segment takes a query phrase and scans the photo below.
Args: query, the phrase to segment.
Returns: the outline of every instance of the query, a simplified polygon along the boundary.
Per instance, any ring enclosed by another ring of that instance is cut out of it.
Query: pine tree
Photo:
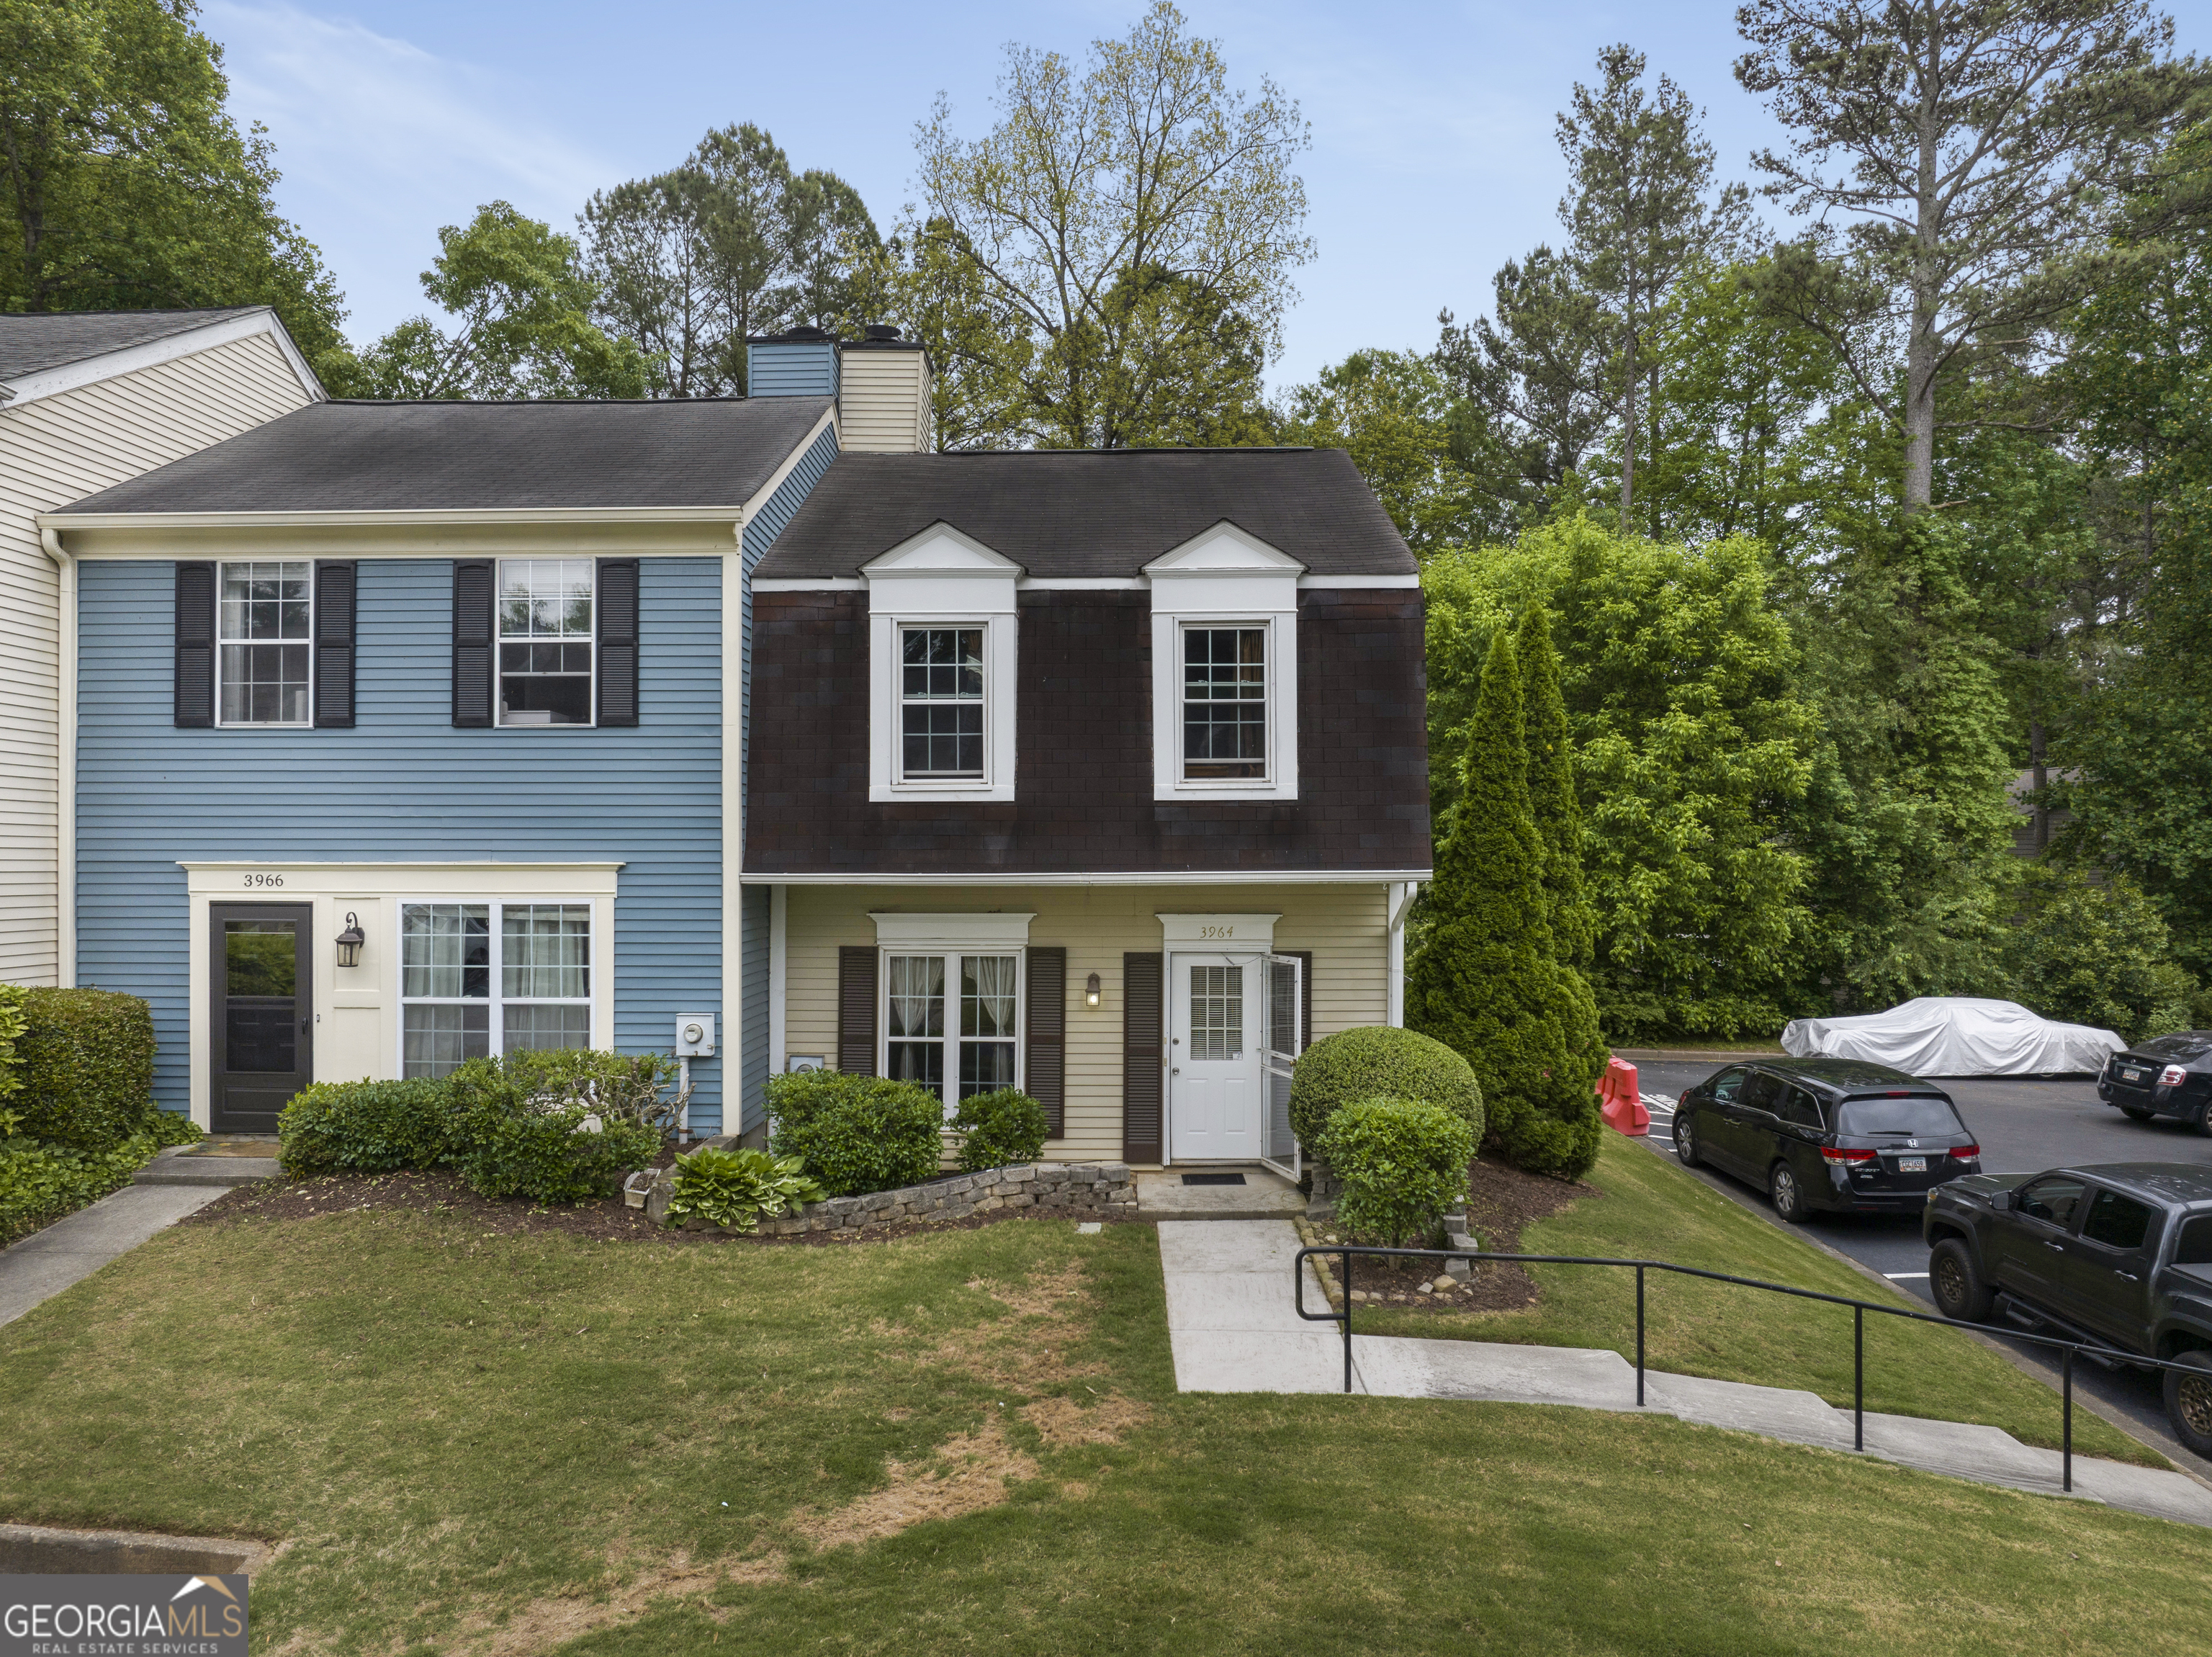
[[[1595,917],[1584,890],[1582,875],[1583,827],[1574,774],[1571,743],[1548,612],[1541,604],[1530,604],[1523,612],[1514,640],[1523,693],[1531,810],[1544,850],[1544,880],[1556,957],[1563,966],[1586,977],[1593,959]]]
[[[1515,1164],[1534,1172],[1577,1178],[1594,1163],[1601,1130],[1593,1089],[1602,1054],[1595,1003],[1579,976],[1558,966],[1545,887],[1546,851],[1531,810],[1522,695],[1512,637],[1501,627],[1492,639],[1465,747],[1462,803],[1455,826],[1437,856],[1437,878],[1429,893],[1434,918],[1407,975],[1407,1025],[1449,1045],[1468,1059],[1481,1083],[1492,1137]]]

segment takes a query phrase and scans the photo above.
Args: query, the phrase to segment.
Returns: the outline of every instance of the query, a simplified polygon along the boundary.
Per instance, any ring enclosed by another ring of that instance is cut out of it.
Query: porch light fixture
[[[1096,1009],[1100,1003],[1101,983],[1099,974],[1094,972],[1088,975],[1085,990],[1085,1001],[1088,1008]]]
[[[355,912],[346,914],[346,926],[335,940],[337,965],[340,967],[352,967],[357,966],[365,937]]]

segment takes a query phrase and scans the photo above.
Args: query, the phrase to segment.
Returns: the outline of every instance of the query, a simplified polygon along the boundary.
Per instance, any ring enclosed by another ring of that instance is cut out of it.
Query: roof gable
[[[872,580],[885,576],[1008,576],[1020,574],[1022,566],[953,526],[939,521],[919,534],[863,564],[861,573]]]
[[[1201,533],[1144,566],[1146,574],[1152,576],[1256,575],[1278,576],[1304,573],[1305,564],[1224,518]]]
[[[153,366],[246,338],[264,334],[272,339],[310,399],[321,400],[326,394],[272,309],[266,305],[198,310],[0,314],[0,405],[21,404]]]

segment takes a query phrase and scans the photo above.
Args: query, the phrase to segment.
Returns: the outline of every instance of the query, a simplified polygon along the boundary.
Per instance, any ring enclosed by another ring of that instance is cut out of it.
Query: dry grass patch
[[[794,1514],[789,1526],[821,1550],[866,1543],[896,1535],[912,1526],[934,1520],[951,1520],[997,1505],[1006,1498],[1011,1484],[1036,1477],[1040,1468],[1033,1458],[1009,1443],[1002,1423],[993,1415],[975,1433],[957,1435],[939,1446],[932,1463],[910,1465],[894,1459],[887,1464],[888,1483],[882,1488],[827,1514]]]
[[[458,1631],[454,1650],[465,1657],[535,1657],[581,1636],[631,1622],[672,1602],[696,1596],[718,1623],[728,1614],[712,1607],[706,1596],[726,1587],[750,1587],[783,1582],[787,1578],[785,1556],[780,1553],[694,1565],[687,1553],[678,1553],[659,1569],[630,1579],[611,1597],[553,1596],[530,1601],[494,1626],[480,1617],[469,1618]]]
[[[1068,1395],[1037,1399],[1025,1406],[1021,1412],[1047,1447],[1056,1449],[1086,1445],[1111,1445],[1120,1443],[1126,1434],[1149,1423],[1153,1413],[1151,1406],[1110,1392],[1097,1398],[1096,1404],[1087,1409]]]

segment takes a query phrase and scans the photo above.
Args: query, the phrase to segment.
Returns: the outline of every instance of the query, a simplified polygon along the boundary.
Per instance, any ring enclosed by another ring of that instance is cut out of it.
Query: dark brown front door
[[[212,959],[211,1127],[215,1132],[274,1133],[281,1108],[313,1079],[312,905],[238,903],[212,905],[210,917]]]

